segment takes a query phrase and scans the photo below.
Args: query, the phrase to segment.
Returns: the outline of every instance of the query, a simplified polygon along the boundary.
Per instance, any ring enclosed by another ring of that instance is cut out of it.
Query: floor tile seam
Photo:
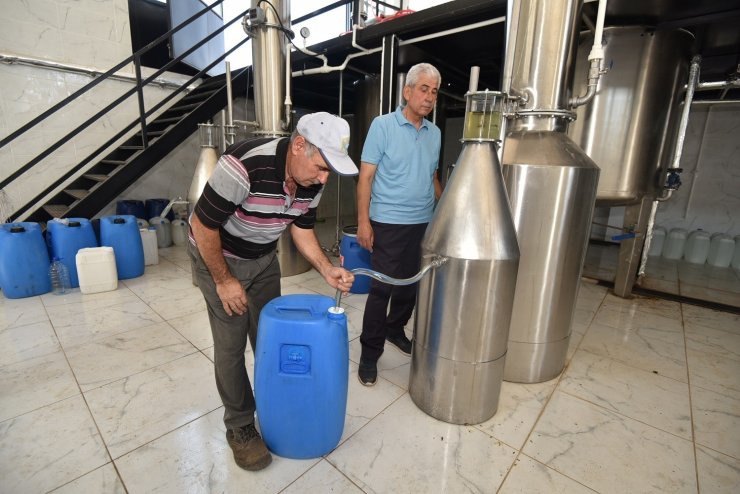
[[[330,460],[329,456],[332,453],[330,453],[324,457],[327,462],[333,468],[341,475],[348,480],[351,484],[355,486],[363,493],[369,493],[373,494],[376,492],[372,490],[369,491],[360,486],[342,470],[335,464]],[[281,493],[285,490],[286,489],[282,489]]]
[[[398,388],[403,391],[397,398],[393,400],[365,423],[359,428],[350,435],[345,438],[336,446],[334,450],[327,455],[327,457],[333,452],[343,445],[347,443],[350,439],[358,434],[362,430],[386,411],[390,407],[403,397],[404,395],[409,394],[408,390],[404,390],[390,381],[378,375],[378,379],[382,379],[384,380],[393,386]]]
[[[692,448],[695,472],[695,480],[698,492],[700,488],[699,469],[697,449],[696,434],[694,416],[694,409],[691,376],[689,360],[689,351],[686,333],[686,326],[684,314],[684,306],[682,302],[680,308],[682,319],[682,326],[684,329],[684,348],[686,364],[686,375],[688,387],[689,413]]]
[[[110,333],[105,333],[86,341],[69,345],[64,344],[60,338],[59,343],[65,350],[71,351],[81,346],[97,343],[105,339],[117,336],[134,331],[146,329],[161,324],[168,322],[163,319],[160,321],[135,328],[118,331]],[[52,322],[52,326],[56,332],[57,329]],[[158,318],[160,317],[157,313]]]
[[[674,432],[668,431],[657,426],[648,423],[643,420],[630,416],[623,412],[617,411],[589,400],[581,396],[565,390],[559,390],[560,392],[578,400],[598,408],[603,411],[638,423],[657,431],[659,431],[681,440],[685,441],[693,445],[694,442],[692,438],[682,437]],[[692,428],[692,436],[693,438],[693,421],[691,422]]]
[[[108,460],[113,461],[113,459],[108,445],[105,440],[100,427],[91,409],[85,393],[83,392],[76,374],[69,360],[69,358],[64,349],[62,349],[65,359],[79,391],[80,391],[80,396],[85,406],[88,416],[93,423],[101,444],[105,450]],[[107,462],[84,474],[86,475],[107,463]],[[123,480],[116,468],[116,472],[119,478],[123,485]]]
[[[136,293],[128,288],[122,290],[115,298],[99,297],[92,298],[88,297],[102,293],[111,294],[121,289],[118,288],[107,292],[100,292],[92,294],[82,294],[81,292],[82,297],[76,300],[63,303],[47,305],[43,302],[43,298],[39,297],[43,306],[48,309],[55,309],[75,305],[79,305],[81,309],[91,311],[102,309],[126,303],[132,299],[139,298]],[[98,301],[102,302],[99,305]]]
[[[356,486],[360,491],[365,492],[343,472],[327,458],[332,453],[330,452],[323,456],[313,465],[296,478],[283,488],[278,491],[278,494],[281,494],[288,490],[291,486],[297,483],[300,479],[304,477],[310,472],[321,464],[322,461],[326,461],[330,466],[334,470],[352,484]]]
[[[609,358],[622,364],[627,366],[632,367],[643,370],[647,372],[653,372],[655,369],[649,370],[643,367],[638,366],[625,360],[623,360],[612,355],[606,355],[583,349],[579,348],[583,342],[583,338],[576,349],[578,350],[587,351],[592,354],[596,355],[602,358]],[[663,374],[657,374],[664,377],[668,377],[675,380],[679,382],[686,382],[674,377]],[[685,361],[681,364],[687,369],[687,364]],[[685,340],[683,344],[685,350]],[[671,359],[666,357],[670,361],[674,361]],[[618,329],[614,328],[608,327],[611,329]],[[585,333],[584,338],[585,340]],[[685,352],[684,356],[685,359]],[[574,354],[575,357],[575,351]]]
[[[184,334],[170,323],[171,319],[169,320],[165,320],[164,322],[168,324],[168,326],[189,343],[195,348],[199,351],[204,350],[200,348]],[[211,346],[205,348],[209,348],[213,346],[213,344],[209,345]],[[209,334],[210,332],[210,322],[209,324]],[[183,317],[188,317],[187,315],[185,316],[180,316]]]
[[[736,401],[740,401],[740,391],[731,389],[720,392],[715,389],[713,389],[693,383],[689,383],[690,389],[697,388],[701,390],[725,397]]]
[[[74,397],[82,395],[82,392],[78,392],[68,395],[32,409],[19,413],[16,415],[0,420],[0,425],[8,421],[17,419],[31,413],[37,412],[43,409],[60,403]],[[77,385],[76,379],[74,384]],[[79,385],[77,390],[79,391]]]
[[[132,453],[149,445],[154,442],[187,426],[194,422],[203,418],[217,410],[224,407],[221,403],[218,406],[205,412],[204,413],[185,422],[157,436],[152,438],[130,450],[126,451],[115,457],[115,459],[111,454],[112,462],[114,463],[120,460],[124,457]]]
[[[577,348],[582,352],[588,353],[588,354],[603,360],[603,359],[607,359],[611,361],[619,364],[639,371],[646,374],[654,375],[682,384],[688,385],[688,381],[683,381],[674,377],[668,375],[657,373],[654,371],[645,369],[645,368],[636,366],[618,359],[611,356],[605,355],[601,355],[592,351],[588,349],[583,349]],[[572,361],[575,356],[575,352],[574,355],[569,362]],[[578,346],[580,347],[580,342]]]
[[[54,350],[50,351],[45,351],[42,353],[38,354],[12,362],[5,364],[0,365],[0,372],[4,370],[9,367],[17,365],[31,360],[43,358],[48,357],[54,354],[59,352],[63,352],[62,346],[58,339],[55,333],[55,337],[57,340],[57,346]]]
[[[722,327],[714,327],[706,325],[694,324],[689,322],[684,321],[684,328],[692,333],[697,333],[701,330],[706,330],[719,331],[727,334],[733,336],[740,336],[740,329],[735,330]]]
[[[700,442],[695,442],[696,446],[696,447],[700,447],[711,451],[718,454],[725,456],[734,460],[740,462],[740,455],[736,456],[727,452],[721,451],[719,450],[715,447],[709,446]]]
[[[203,354],[206,359],[212,364],[210,359],[198,349],[193,349],[195,350],[185,355],[181,355],[175,358],[148,368],[133,373],[127,376],[120,377],[100,385],[82,391],[83,394],[91,392],[119,382],[123,380],[128,379],[141,374],[175,362],[175,361],[183,359],[199,353]],[[76,374],[75,379],[77,380]],[[73,373],[74,369],[72,369]]]
[[[114,469],[118,477],[118,479],[124,487],[124,492],[128,493],[120,473],[115,465],[111,459],[110,461],[103,464],[72,479],[62,484],[55,486],[51,490],[47,491],[46,490],[47,494],[50,494],[59,489],[65,486],[67,486],[100,469],[110,464]]]
[[[645,316],[657,317],[666,320],[668,326],[672,326],[678,324],[684,325],[679,314],[676,318],[669,316],[662,313],[658,313],[654,311],[641,309],[635,309],[636,316],[644,315]]]
[[[626,331],[631,333],[635,333],[639,331],[643,331],[647,330],[654,331],[658,331],[663,333],[678,334],[679,332],[683,333],[683,324],[677,320],[671,319],[678,324],[682,324],[680,328],[661,328],[650,326],[636,326],[632,324],[629,324],[625,326],[617,326],[611,325],[615,323],[595,321],[591,323],[622,331]]]
[[[737,353],[732,353],[730,352],[732,356],[724,355],[720,354],[716,351],[711,351],[703,350],[700,348],[696,348],[697,346],[701,347],[705,347],[712,344],[705,344],[700,341],[694,340],[687,338],[687,348],[687,357],[690,356],[688,352],[699,354],[710,357],[710,358],[735,362],[740,362],[740,351]],[[688,345],[690,341],[691,345]]]
[[[565,367],[557,377],[557,381],[550,392],[540,410],[529,431],[523,441],[521,448],[514,448],[517,452],[507,472],[501,482],[497,491],[503,486],[517,461],[522,454],[524,449],[537,427],[537,425],[540,421],[552,399],[559,387],[565,374],[569,367],[569,363],[566,363]]]
[[[553,466],[551,466],[523,452],[517,456],[517,460],[512,464],[511,471],[513,469],[520,456],[523,456],[541,465],[545,468],[553,471],[561,475],[591,491],[597,494],[600,492],[579,481],[568,474],[559,470]],[[496,492],[498,493],[503,486],[504,482],[503,481],[499,488]]]

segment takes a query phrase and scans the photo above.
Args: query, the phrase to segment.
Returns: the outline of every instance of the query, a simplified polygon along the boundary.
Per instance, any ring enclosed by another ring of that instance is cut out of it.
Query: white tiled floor
[[[511,493],[740,492],[740,316],[648,297],[625,300],[610,295],[605,288],[584,281],[580,291],[567,367],[561,376],[549,382],[529,385],[503,383],[498,413],[484,424],[458,427],[438,421],[417,409],[407,394],[409,358],[390,348],[379,361],[380,379],[374,388],[363,388],[356,379],[360,329],[365,296],[353,295],[343,299],[349,319],[350,359],[349,395],[344,433],[339,446],[325,458],[297,461],[276,457],[270,468],[253,474],[235,466],[223,434],[222,409],[212,375],[212,343],[201,293],[192,285],[188,261],[183,248],[160,249],[160,264],[147,267],[144,277],[120,282],[117,291],[90,295],[74,292],[13,300],[0,298],[0,492],[137,493],[165,492],[334,493]],[[322,293],[334,296],[314,271],[283,279],[283,293]]]

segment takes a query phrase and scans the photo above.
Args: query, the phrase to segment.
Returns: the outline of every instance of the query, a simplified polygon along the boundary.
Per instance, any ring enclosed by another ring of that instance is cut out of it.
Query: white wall
[[[22,55],[70,64],[106,70],[131,55],[131,41],[127,0],[3,0],[0,15],[0,53]]]
[[[0,54],[9,57],[26,57],[68,66],[104,72],[132,54],[127,0],[3,0],[3,8],[0,12]],[[45,67],[0,63],[0,137],[6,136],[91,81],[93,76]],[[3,213],[14,212],[86,157],[138,116],[138,105],[135,94],[76,137],[63,145],[31,170],[15,180],[3,192]],[[135,85],[132,81],[108,80],[100,84],[60,112],[0,149],[0,179],[6,178],[70,131]],[[145,105],[148,109],[172,91],[154,86],[145,89]],[[174,82],[184,82],[185,78],[169,73],[166,78]],[[130,77],[133,69],[128,66],[118,73]],[[144,76],[152,72],[146,69]]]
[[[689,230],[700,229],[713,233],[720,232],[732,235],[740,234],[740,103],[731,105],[697,106],[692,107],[681,164],[683,184],[670,200],[660,204],[656,218],[656,225],[668,228],[681,227]]]

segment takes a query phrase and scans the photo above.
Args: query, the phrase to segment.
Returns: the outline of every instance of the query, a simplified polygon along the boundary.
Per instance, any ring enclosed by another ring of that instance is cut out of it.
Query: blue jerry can
[[[343,309],[334,307],[334,300],[327,296],[296,294],[278,297],[264,306],[260,315],[255,362],[255,400],[261,432],[267,447],[278,456],[297,459],[316,458],[331,452],[339,442],[343,431],[347,399],[348,377],[348,349],[347,320]]]

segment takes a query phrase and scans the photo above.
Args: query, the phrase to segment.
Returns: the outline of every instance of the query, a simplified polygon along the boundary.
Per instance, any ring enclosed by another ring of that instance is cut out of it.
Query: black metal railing
[[[136,76],[136,85],[127,91],[94,115],[86,120],[0,182],[1,190],[14,180],[24,174],[60,147],[80,133],[135,93],[137,94],[139,114],[138,118],[68,171],[44,191],[15,211],[11,218],[16,218],[35,204],[120,139],[137,125],[141,126],[142,145],[145,150],[148,146],[147,133],[147,118],[157,111],[186,89],[194,82],[249,40],[247,36],[151,108],[145,112],[143,97],[144,88],[168,69],[205,44],[246,14],[249,9],[245,10],[156,71],[143,80],[141,74],[141,56],[162,42],[167,40],[174,34],[224,1],[217,0],[141,49],[52,107],[0,140],[0,148],[4,147],[68,105],[130,63],[134,64]]]

